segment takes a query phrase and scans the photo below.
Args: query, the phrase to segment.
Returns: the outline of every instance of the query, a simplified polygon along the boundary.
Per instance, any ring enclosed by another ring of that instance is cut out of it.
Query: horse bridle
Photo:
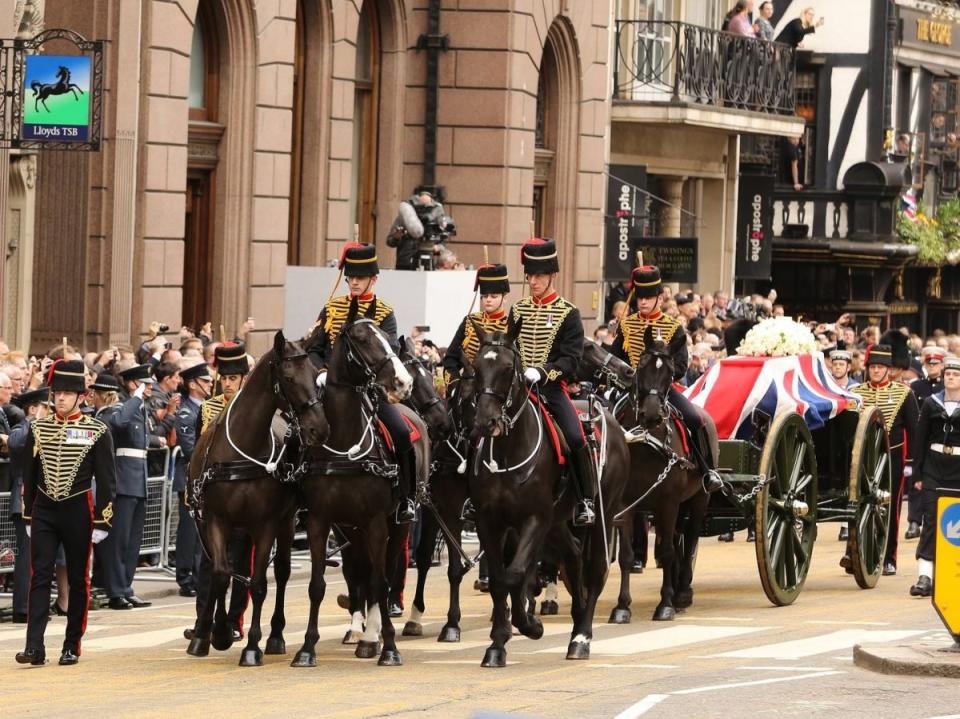
[[[501,419],[504,429],[504,435],[508,434],[519,417],[524,407],[511,419],[508,410],[512,407],[518,377],[522,388],[523,379],[521,371],[520,350],[501,340],[488,340],[479,347],[477,352],[478,356],[485,347],[504,348],[513,354],[513,375],[510,386],[506,394],[497,391],[493,388],[484,386],[474,396],[478,399],[484,395],[493,397],[501,403]]]
[[[443,399],[436,395],[421,406],[416,408],[419,413],[424,414],[438,404],[443,404]],[[403,366],[409,370],[414,366],[418,369],[427,372],[427,370],[420,359],[412,355],[409,360],[401,360]],[[412,393],[411,395],[411,403],[413,400]]]
[[[615,356],[612,352],[607,351],[606,356],[598,368],[594,371],[594,375],[602,375],[608,385],[612,385],[621,390],[629,390],[629,386],[624,384],[620,379],[617,373],[609,367]]]
[[[319,396],[316,392],[307,400],[298,406],[293,403],[287,395],[284,386],[277,373],[277,369],[284,364],[295,360],[308,359],[308,354],[303,351],[291,355],[276,357],[270,360],[271,377],[275,396],[287,407],[280,406],[280,411],[287,421],[292,431],[302,445],[302,433],[300,423],[300,416],[322,402]]]
[[[669,385],[666,392],[662,392],[658,389],[652,388],[646,391],[643,396],[646,397],[654,397],[658,398],[661,420],[666,420],[669,416],[669,412],[667,400],[667,395],[669,391]],[[643,354],[659,362],[672,362],[673,358],[668,352],[660,350],[650,350]],[[636,409],[639,418],[639,392],[637,392]],[[640,375],[638,362],[638,369],[636,379],[639,380]]]
[[[374,321],[368,318],[362,318],[354,321],[340,332],[338,339],[342,338],[346,345],[347,351],[347,360],[362,369],[367,379],[363,385],[353,387],[358,390],[372,390],[377,384],[377,378],[381,370],[394,359],[398,359],[391,348],[384,358],[372,368],[364,356],[357,348],[354,340],[350,334],[350,329],[355,325],[368,323],[374,326],[374,332],[377,328]]]

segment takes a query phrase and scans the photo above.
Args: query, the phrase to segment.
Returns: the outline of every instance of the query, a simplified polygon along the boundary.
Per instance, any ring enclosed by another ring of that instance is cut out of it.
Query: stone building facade
[[[398,206],[425,177],[425,137],[435,136],[435,184],[443,188],[447,212],[456,218],[460,234],[449,244],[462,261],[503,260],[520,279],[519,244],[534,232],[558,238],[561,248],[561,290],[579,304],[589,321],[600,312],[599,300],[610,107],[611,3],[603,0],[87,0],[65,3],[20,2],[48,27],[65,27],[108,43],[103,148],[98,153],[38,153],[27,160],[11,156],[5,211],[8,231],[29,193],[30,231],[19,225],[24,258],[32,251],[32,287],[24,283],[12,299],[5,279],[4,316],[19,316],[15,336],[39,350],[65,336],[87,348],[132,341],[155,319],[175,328],[209,321],[233,331],[249,316],[257,318],[252,351],[263,351],[273,330],[282,326],[284,300],[321,305],[327,288],[310,297],[284,298],[287,265],[322,265],[337,257],[343,242],[358,237],[378,244],[384,267],[393,264],[384,240]],[[436,124],[429,123],[428,24],[432,5],[446,40],[438,53]]]

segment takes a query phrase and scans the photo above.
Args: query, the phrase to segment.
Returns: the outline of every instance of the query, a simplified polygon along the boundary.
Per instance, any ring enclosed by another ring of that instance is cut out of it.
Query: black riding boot
[[[588,444],[580,448],[572,451],[570,456],[573,479],[573,486],[578,498],[577,504],[574,510],[573,523],[577,526],[593,525],[595,519],[594,498],[597,493],[597,482],[596,471]]]
[[[697,466],[703,477],[704,490],[708,493],[712,493],[721,490],[723,486],[722,480],[719,474],[713,466],[712,455],[706,426],[701,426],[692,440],[696,445],[693,453]]]
[[[410,523],[416,519],[416,504],[415,500],[416,486],[416,454],[415,449],[411,449],[398,453],[397,459],[398,463],[398,480],[399,500],[395,518],[398,524]]]

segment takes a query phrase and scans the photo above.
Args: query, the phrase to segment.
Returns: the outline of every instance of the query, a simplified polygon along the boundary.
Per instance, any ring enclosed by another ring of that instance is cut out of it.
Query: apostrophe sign
[[[91,57],[87,55],[26,55],[22,103],[23,111],[22,140],[73,142],[84,143],[90,141],[91,109]]]
[[[933,604],[944,623],[954,637],[960,637],[960,495],[942,493],[938,498],[936,552]]]

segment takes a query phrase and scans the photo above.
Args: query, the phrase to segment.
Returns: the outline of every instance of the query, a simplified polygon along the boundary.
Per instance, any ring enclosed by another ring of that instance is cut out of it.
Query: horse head
[[[612,386],[628,392],[633,386],[636,372],[630,365],[614,355],[601,345],[589,339],[584,338],[581,360],[576,371],[576,376],[582,380],[587,380],[597,377],[603,385]]]
[[[442,399],[437,392],[432,373],[428,370],[417,356],[414,341],[410,338],[400,338],[400,360],[410,373],[413,381],[411,394],[409,400],[415,410],[427,423],[430,434],[436,438],[443,439],[447,438],[453,431],[453,425]]]
[[[375,323],[376,300],[371,301],[363,317],[359,317],[359,300],[355,296],[351,301],[347,317],[335,343],[342,344],[346,354],[346,370],[352,383],[359,387],[371,384],[377,385],[384,391],[389,402],[398,403],[408,398],[412,392],[413,379],[390,345],[388,337]],[[331,372],[335,369],[332,365]]]
[[[317,371],[310,359],[302,342],[286,340],[282,330],[276,333],[272,350],[264,356],[270,364],[271,382],[279,409],[299,434],[304,443],[315,446],[322,444],[329,437],[330,428],[317,393],[316,383]]]
[[[666,344],[659,336],[654,336],[652,329],[649,325],[644,332],[644,350],[637,367],[635,384],[636,396],[639,403],[639,420],[648,429],[654,428],[663,422],[667,415],[666,399],[673,381],[675,364]]]
[[[482,436],[496,437],[507,434],[525,399],[520,354],[516,341],[521,327],[520,320],[507,332],[486,332],[480,324],[471,318],[471,322],[479,342],[479,347],[472,366],[475,374],[474,387],[476,402],[474,421],[474,430]],[[514,407],[514,418],[510,416],[510,409]]]
[[[71,75],[70,69],[65,66],[59,66],[57,74],[57,77],[61,79],[62,82],[67,83],[69,82]]]

